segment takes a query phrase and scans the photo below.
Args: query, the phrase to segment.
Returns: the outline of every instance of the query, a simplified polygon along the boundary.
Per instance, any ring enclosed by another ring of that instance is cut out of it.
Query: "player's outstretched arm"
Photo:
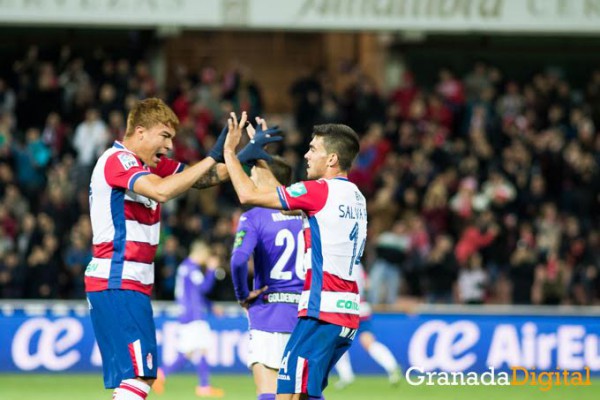
[[[190,188],[215,165],[215,159],[208,157],[177,174],[162,178],[158,175],[152,174],[143,175],[136,180],[133,186],[133,191],[161,203],[171,199],[177,196]]]
[[[228,130],[228,126],[225,126],[219,135],[213,147],[207,156],[215,160],[216,164],[211,167],[206,174],[203,175],[191,186],[196,189],[201,189],[217,185],[224,182],[228,181],[229,177],[227,169],[224,163],[223,148],[225,140]]]
[[[242,130],[245,126],[247,121],[247,114],[243,112],[239,123],[236,116],[233,111],[228,121],[228,132],[224,147],[224,155],[225,161],[230,178],[239,199],[242,204],[253,205],[276,209],[283,209],[276,188],[270,187],[256,187],[249,177],[245,173],[240,162],[235,153],[235,149],[239,143],[242,135]]]
[[[198,189],[202,189],[214,186],[229,181],[229,176],[226,165],[220,163],[213,166],[202,176],[192,185],[192,188]]]

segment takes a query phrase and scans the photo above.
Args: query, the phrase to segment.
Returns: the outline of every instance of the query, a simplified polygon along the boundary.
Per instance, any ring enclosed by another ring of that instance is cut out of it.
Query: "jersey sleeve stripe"
[[[174,174],[182,172],[185,168],[187,166],[183,163],[179,162],[179,164],[175,170],[173,174],[174,176]]]
[[[133,190],[134,185],[136,181],[136,180],[145,175],[147,175],[151,173],[147,171],[139,171],[131,176],[129,179],[127,186],[129,190]]]
[[[281,205],[284,210],[290,210],[290,208],[284,193],[285,188],[282,186],[281,186],[277,188],[277,191]]]

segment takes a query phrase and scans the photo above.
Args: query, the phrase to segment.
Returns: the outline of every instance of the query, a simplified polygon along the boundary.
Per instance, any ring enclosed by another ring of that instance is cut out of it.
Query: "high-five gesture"
[[[238,158],[242,164],[254,165],[257,160],[264,160],[268,162],[272,161],[272,156],[263,149],[267,144],[280,141],[283,139],[281,130],[276,126],[270,129],[267,129],[266,121],[258,117],[256,119],[257,124],[256,129],[249,124],[246,129],[251,140],[238,154]]]
[[[242,131],[245,127],[247,123],[247,113],[243,111],[239,123],[235,112],[231,112],[227,122],[228,124],[228,131],[224,146],[224,152],[234,152],[241,139]]]

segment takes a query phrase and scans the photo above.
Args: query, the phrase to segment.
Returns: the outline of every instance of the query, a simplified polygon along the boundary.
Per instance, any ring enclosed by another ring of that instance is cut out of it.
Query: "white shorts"
[[[258,363],[262,364],[267,367],[272,369],[279,370],[285,348],[291,335],[290,333],[269,332],[258,330],[250,330],[249,341],[248,367],[251,368],[253,364]]]
[[[200,350],[200,351],[207,350],[211,347],[212,337],[209,324],[205,321],[194,321],[189,323],[180,325],[178,329],[178,339],[176,347],[179,352],[186,354]]]

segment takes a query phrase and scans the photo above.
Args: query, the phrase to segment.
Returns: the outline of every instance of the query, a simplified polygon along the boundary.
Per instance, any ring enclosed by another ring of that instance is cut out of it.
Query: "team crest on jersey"
[[[286,188],[287,193],[292,197],[296,198],[297,197],[301,196],[307,193],[307,189],[303,182],[298,182]]]
[[[235,238],[233,248],[234,246],[234,249],[239,247],[242,245],[244,237],[245,237],[246,233],[246,231],[244,230],[240,230],[242,231],[237,232]]]
[[[132,154],[123,152],[119,153],[117,157],[125,170],[129,170],[130,168],[135,167],[139,165],[137,159]]]
[[[151,353],[148,353],[146,358],[146,362],[148,369],[152,370],[153,368],[153,358]]]

